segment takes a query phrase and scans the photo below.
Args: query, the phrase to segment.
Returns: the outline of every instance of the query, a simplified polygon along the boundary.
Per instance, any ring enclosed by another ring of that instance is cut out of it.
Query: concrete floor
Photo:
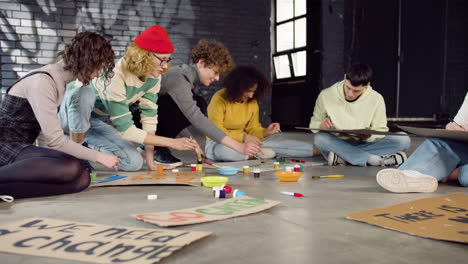
[[[210,231],[214,234],[192,244],[164,259],[159,263],[342,263],[466,263],[468,256],[468,247],[464,244],[428,239],[397,232],[344,218],[349,213],[387,206],[410,201],[458,192],[468,194],[468,189],[454,184],[440,184],[436,193],[422,194],[396,194],[387,192],[376,183],[375,174],[381,168],[371,167],[330,167],[322,166],[307,168],[299,182],[291,183],[279,182],[272,173],[263,173],[258,180],[240,175],[230,177],[229,185],[245,191],[251,196],[262,197],[282,202],[277,207],[256,214],[220,221],[174,228],[179,230],[202,231]],[[34,216],[132,227],[155,228],[159,227],[130,218],[131,214],[173,210],[206,205],[216,201],[208,188],[185,186],[128,186],[120,187],[90,188],[81,193],[50,197],[18,200],[13,203],[0,203],[0,223],[18,220]],[[15,263],[34,264],[82,263],[82,262],[30,256],[0,253],[0,263],[5,264]],[[312,180],[311,175],[346,174],[344,179],[330,179]],[[312,135],[304,132],[286,132],[288,136],[312,141]],[[297,198],[281,195],[279,191],[291,191],[303,193],[305,198]],[[189,164],[196,159],[188,153],[176,154]],[[158,200],[148,201],[145,195],[158,193]],[[415,139],[410,152],[420,143],[422,139]],[[320,156],[313,159],[320,160]]]

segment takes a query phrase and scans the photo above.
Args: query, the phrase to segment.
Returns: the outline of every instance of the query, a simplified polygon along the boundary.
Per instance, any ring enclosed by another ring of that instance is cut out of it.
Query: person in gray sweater
[[[207,104],[197,92],[196,87],[201,85],[207,87],[219,80],[220,76],[228,73],[234,68],[234,63],[228,49],[221,43],[215,40],[209,40],[201,39],[192,50],[191,59],[191,64],[187,65],[186,64],[173,67],[167,72],[162,80],[158,103],[158,126],[157,135],[161,136],[174,138],[185,128],[191,125],[203,135],[208,137],[242,154],[252,156],[258,153],[262,153],[260,147],[252,142],[239,142],[228,136],[208,119],[206,115],[206,110]],[[155,152],[155,159],[156,163],[172,165],[181,165],[180,160],[174,157],[167,148],[156,147]]]

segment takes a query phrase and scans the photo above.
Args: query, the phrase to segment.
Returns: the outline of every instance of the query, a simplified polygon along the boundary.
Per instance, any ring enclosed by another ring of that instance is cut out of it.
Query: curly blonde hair
[[[73,73],[85,86],[89,84],[92,75],[94,71],[102,67],[101,76],[105,78],[106,82],[110,80],[113,76],[114,60],[115,56],[110,43],[105,38],[98,34],[93,32],[80,32],[65,46],[64,50],[57,54],[57,58],[63,59],[65,65],[64,69]]]
[[[220,42],[215,40],[211,40],[201,39],[197,44],[192,50],[191,57],[192,62],[195,64],[201,59],[203,59],[205,63],[205,67],[211,68],[212,67],[217,67],[220,75],[225,75],[231,71],[235,66],[234,62],[228,49]]]
[[[154,61],[154,57],[152,53],[139,47],[134,43],[133,43],[128,46],[123,58],[127,64],[128,71],[137,76],[141,79],[145,79],[153,73],[155,69]]]

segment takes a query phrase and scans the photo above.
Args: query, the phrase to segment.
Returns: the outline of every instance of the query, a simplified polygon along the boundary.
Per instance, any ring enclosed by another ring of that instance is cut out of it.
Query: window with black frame
[[[307,56],[306,49],[307,38],[306,29],[307,20],[306,15],[307,10],[306,5],[306,0],[275,0],[275,36],[273,58],[273,62],[275,73],[275,80],[298,79],[305,78],[306,74],[306,61]]]

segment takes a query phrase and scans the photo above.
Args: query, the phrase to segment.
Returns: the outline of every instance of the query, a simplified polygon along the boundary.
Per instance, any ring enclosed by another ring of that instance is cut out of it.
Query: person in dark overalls
[[[9,87],[0,107],[0,195],[8,195],[17,198],[35,197],[79,192],[88,187],[90,183],[88,161],[97,162],[108,168],[115,168],[119,161],[117,157],[112,155],[98,152],[69,140],[64,134],[59,122],[57,112],[64,95],[66,84],[73,80],[78,79],[86,84],[101,73],[107,80],[111,77],[114,64],[114,53],[109,42],[99,34],[90,32],[82,32],[75,36],[63,51],[59,52],[56,62],[45,66],[31,72]],[[37,139],[39,147],[34,145]]]

